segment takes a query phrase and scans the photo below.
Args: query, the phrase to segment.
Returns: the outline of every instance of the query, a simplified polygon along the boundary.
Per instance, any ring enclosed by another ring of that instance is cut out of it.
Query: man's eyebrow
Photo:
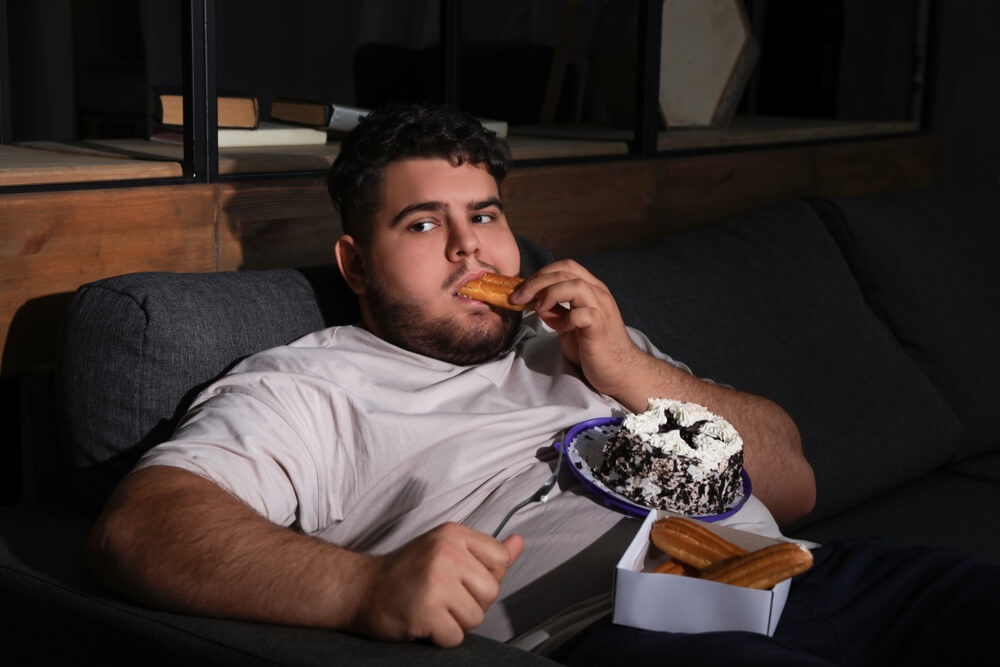
[[[436,201],[426,201],[424,202],[417,202],[406,206],[390,221],[389,226],[391,228],[395,226],[405,218],[414,212],[421,211],[440,211],[448,209],[446,202]]]
[[[468,210],[479,210],[491,207],[495,207],[502,212],[504,209],[502,201],[497,197],[490,197],[483,200],[472,202],[467,207]]]

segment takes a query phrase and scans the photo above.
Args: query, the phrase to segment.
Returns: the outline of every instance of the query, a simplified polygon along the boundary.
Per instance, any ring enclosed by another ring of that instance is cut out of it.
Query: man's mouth
[[[457,292],[467,283],[480,278],[492,269],[480,269],[473,271],[463,271],[453,278],[450,278],[446,283],[446,289],[451,289],[453,295],[467,298]]]

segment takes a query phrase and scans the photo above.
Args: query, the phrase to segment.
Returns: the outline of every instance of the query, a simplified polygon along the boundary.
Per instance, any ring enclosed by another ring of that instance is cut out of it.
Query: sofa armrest
[[[67,510],[38,504],[22,504],[0,507],[0,642],[9,655],[25,655],[32,664],[126,664],[138,661],[145,665],[331,665],[335,664],[368,665],[553,665],[550,660],[486,638],[470,634],[458,648],[444,649],[420,643],[384,643],[330,630],[272,625],[169,613],[139,606],[98,588],[83,569],[83,545],[91,519]]]

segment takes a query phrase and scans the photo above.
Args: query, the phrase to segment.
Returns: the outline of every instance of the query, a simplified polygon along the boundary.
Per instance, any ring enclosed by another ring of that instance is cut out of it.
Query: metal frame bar
[[[215,63],[215,0],[185,0],[184,5],[183,63],[184,119],[184,152],[183,173],[197,183],[210,183],[218,179],[218,134],[216,74]]]
[[[634,139],[629,151],[647,157],[654,155],[657,151],[660,124],[659,111],[659,91],[662,20],[662,0],[641,0],[638,14],[637,39],[635,116]]]
[[[8,17],[7,0],[0,0],[0,144],[9,144],[13,141],[10,91],[9,42]]]
[[[923,70],[921,74],[921,84],[919,106],[916,111],[920,115],[917,119],[920,130],[924,132],[933,131],[937,119],[935,106],[936,94],[939,85],[940,67],[941,8],[938,0],[926,0],[921,16],[925,21],[924,25],[916,27],[924,31],[924,36]]]
[[[462,9],[461,0],[441,0],[440,7],[440,39],[442,59],[441,65],[443,82],[443,99],[444,103],[452,106],[459,107],[461,103],[461,77],[462,61],[461,57],[462,25]]]

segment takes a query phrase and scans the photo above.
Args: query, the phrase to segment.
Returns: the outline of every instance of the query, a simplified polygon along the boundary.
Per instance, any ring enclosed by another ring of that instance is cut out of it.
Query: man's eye
[[[409,229],[416,232],[421,233],[429,231],[435,227],[434,223],[429,221],[421,221],[411,224],[409,227]]]
[[[472,222],[479,224],[488,223],[493,221],[494,217],[492,215],[483,213],[472,216]]]

